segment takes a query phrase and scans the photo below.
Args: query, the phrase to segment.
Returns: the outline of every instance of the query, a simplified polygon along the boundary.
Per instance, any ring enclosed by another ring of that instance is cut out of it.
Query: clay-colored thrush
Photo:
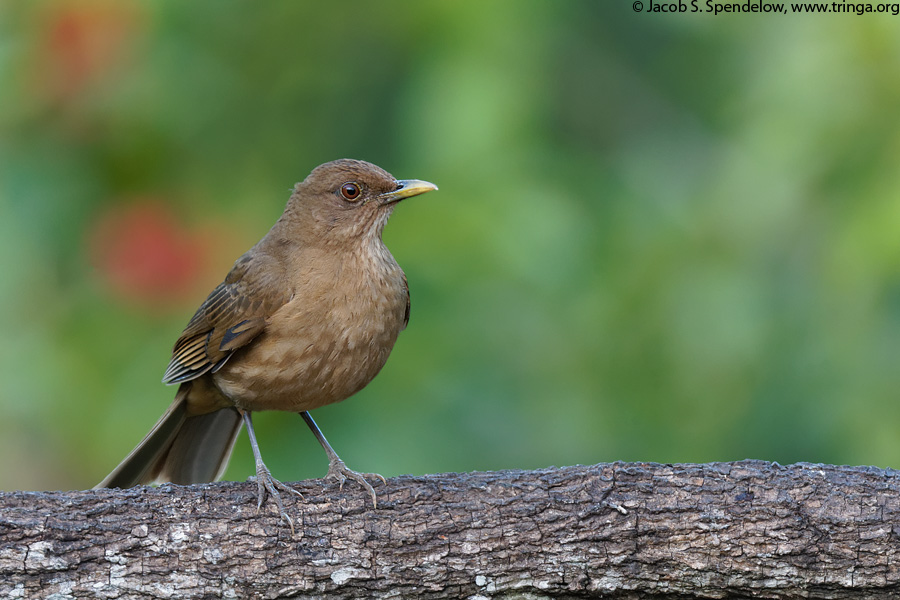
[[[172,405],[138,446],[97,487],[118,488],[153,482],[196,483],[213,481],[223,474],[242,423],[246,425],[256,464],[259,507],[271,494],[283,518],[292,526],[277,489],[298,493],[272,477],[261,457],[251,420],[251,412],[265,410],[300,412],[330,459],[327,477],[344,482],[348,477],[361,483],[376,500],[374,491],[363,475],[348,469],[326,440],[307,411],[348,398],[369,383],[385,363],[400,331],[404,329],[409,319],[409,293],[405,275],[381,239],[383,229],[397,202],[438,188],[420,180],[398,180],[378,166],[362,161],[343,159],[320,165],[295,187],[283,213],[268,233],[236,262],[224,280],[200,306],[177,341],[162,382],[180,385]]]

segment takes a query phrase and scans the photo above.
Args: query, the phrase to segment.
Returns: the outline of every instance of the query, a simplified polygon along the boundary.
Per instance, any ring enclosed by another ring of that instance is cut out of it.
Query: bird
[[[199,307],[176,342],[162,382],[179,387],[169,408],[132,452],[95,488],[124,488],[151,483],[193,484],[214,481],[222,476],[242,426],[246,427],[255,461],[258,511],[271,496],[282,519],[293,529],[293,521],[286,512],[279,491],[301,494],[273,477],[262,458],[251,418],[253,412],[268,410],[300,413],[330,460],[326,479],[355,480],[368,491],[376,508],[378,499],[367,477],[384,479],[380,475],[359,473],[348,468],[327,441],[308,411],[348,398],[366,386],[384,366],[400,332],[406,328],[411,311],[407,277],[382,240],[383,229],[398,202],[439,188],[426,180],[398,180],[379,166],[360,160],[340,159],[317,166],[302,182],[296,184],[280,218],[257,244],[236,260],[228,274]]]

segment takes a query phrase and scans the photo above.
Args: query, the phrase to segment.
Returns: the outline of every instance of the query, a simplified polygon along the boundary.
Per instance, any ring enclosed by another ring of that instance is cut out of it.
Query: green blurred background
[[[635,15],[628,0],[397,2],[134,1],[0,2],[0,489],[84,488],[95,484],[138,442],[170,403],[175,390],[159,384],[174,340],[207,293],[279,216],[293,184],[322,162],[343,156],[371,160],[399,177],[433,180],[441,191],[402,204],[386,229],[385,239],[409,277],[413,315],[382,374],[354,399],[313,413],[350,467],[390,475],[636,460],[697,462],[748,458],[900,466],[900,38],[890,15]],[[287,481],[324,475],[326,458],[298,416],[264,412],[256,417],[264,457],[276,476]],[[243,481],[254,469],[244,433],[225,477]]]

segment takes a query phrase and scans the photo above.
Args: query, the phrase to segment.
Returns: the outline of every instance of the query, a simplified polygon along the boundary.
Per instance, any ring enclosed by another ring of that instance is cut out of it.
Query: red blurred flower
[[[221,238],[213,229],[189,230],[181,226],[167,205],[149,197],[124,205],[113,206],[101,215],[89,233],[89,249],[92,263],[100,272],[114,293],[125,301],[152,307],[166,307],[200,299],[203,291],[210,291],[211,260]]]
[[[45,11],[41,36],[40,60],[43,64],[36,71],[36,75],[41,78],[42,87],[54,97],[68,99],[81,93],[88,87],[95,84],[126,56],[137,35],[141,21],[137,5],[133,3],[81,0],[77,2],[51,4]]]

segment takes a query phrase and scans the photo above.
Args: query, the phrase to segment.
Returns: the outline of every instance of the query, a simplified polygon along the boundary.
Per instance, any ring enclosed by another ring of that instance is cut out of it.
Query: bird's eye
[[[361,188],[357,183],[353,182],[349,182],[343,184],[340,189],[341,195],[346,199],[352,201],[356,200],[360,196],[361,192]]]

